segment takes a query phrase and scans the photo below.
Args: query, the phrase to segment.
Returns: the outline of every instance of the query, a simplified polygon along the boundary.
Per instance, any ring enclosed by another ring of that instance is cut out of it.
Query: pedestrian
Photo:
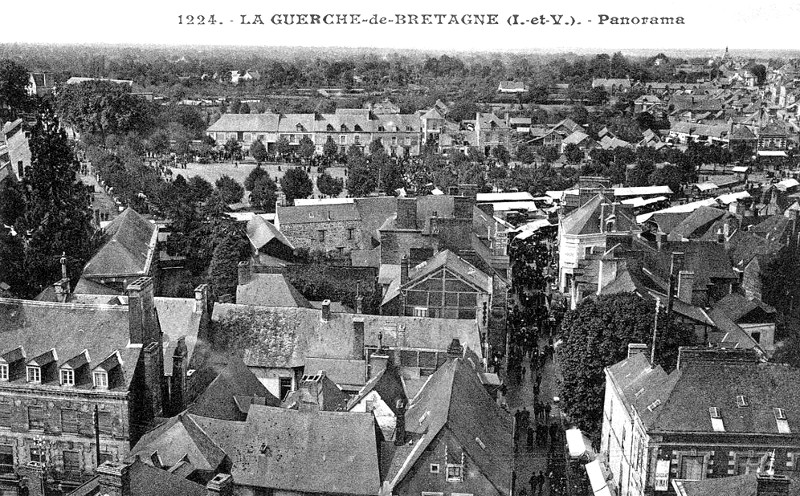
[[[520,367],[521,373],[521,380],[524,381],[526,370],[527,369],[523,366]]]
[[[541,371],[538,371],[536,375],[536,382],[537,386],[541,386],[542,379],[542,375]]]
[[[530,488],[531,496],[535,496],[536,492],[537,482],[537,480],[535,472],[532,472],[529,482]]]
[[[526,444],[529,452],[530,451],[531,451],[533,447],[534,439],[534,428],[529,426],[527,429],[526,438]]]
[[[552,444],[555,445],[556,440],[557,442],[559,432],[558,431],[558,426],[555,422],[550,425],[549,430],[550,439]]]
[[[540,495],[541,494],[543,493],[543,489],[545,482],[546,479],[544,473],[540,470],[537,476],[537,489]]]
[[[516,440],[519,436],[518,435],[520,431],[521,423],[521,419],[522,417],[520,409],[516,409],[514,413],[515,421],[515,430],[516,428],[514,435]]]
[[[545,419],[549,419],[551,410],[551,406],[549,402],[544,406]]]
[[[533,390],[535,399],[536,397],[537,399],[540,391],[540,389],[539,384],[538,384],[534,382],[533,385]]]

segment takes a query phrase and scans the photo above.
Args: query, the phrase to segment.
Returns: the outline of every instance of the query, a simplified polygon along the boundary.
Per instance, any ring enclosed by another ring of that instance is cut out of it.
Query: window
[[[290,143],[294,143],[295,141],[295,136],[294,134],[290,134],[289,137],[289,141]]]
[[[9,474],[14,472],[14,455],[13,446],[7,445],[0,445],[0,474]]]
[[[325,240],[325,230],[318,230],[318,241],[320,242],[324,242]]]
[[[8,381],[9,379],[9,368],[8,364],[0,364],[0,381]]]
[[[93,374],[93,382],[95,387],[100,388],[108,388],[108,374],[104,371],[95,371]]]
[[[768,455],[764,453],[761,454],[751,452],[747,453],[740,453],[736,455],[736,461],[737,475],[742,475],[753,474],[757,472],[761,466],[763,460],[765,462]]]
[[[463,482],[463,465],[447,464],[447,471],[446,478],[448,482]]]
[[[424,307],[414,307],[413,311],[415,317],[427,317],[428,315],[428,308]]]
[[[440,465],[438,464],[430,464],[430,473],[436,474],[440,473]]]
[[[11,426],[12,402],[0,402],[0,427],[10,428]]]
[[[655,401],[648,406],[648,410],[651,412],[653,412],[661,403],[660,399],[656,399]]]
[[[285,399],[288,394],[292,388],[292,377],[280,377],[279,380],[279,392],[281,400]]]
[[[341,135],[340,138],[340,144],[342,144],[342,145],[346,144],[346,135]]]
[[[44,408],[37,406],[29,406],[28,409],[28,425],[30,430],[44,430]]]
[[[391,139],[391,142],[392,146],[397,146],[398,140],[399,139],[395,136],[394,135]]]
[[[80,470],[80,457],[78,451],[63,451],[63,455],[64,471],[69,472],[75,471],[75,472]]]
[[[709,413],[711,420],[713,430],[719,432],[725,432],[724,423],[722,418],[718,407],[709,407]]]
[[[360,145],[360,135],[356,134],[355,136],[354,134],[354,144],[358,145],[359,143]]]
[[[773,408],[774,416],[775,416],[778,430],[779,433],[784,434],[790,434],[791,432],[784,410],[781,408]]]
[[[78,433],[78,419],[76,410],[62,409],[61,412],[61,424],[63,433]]]
[[[75,375],[73,370],[69,369],[62,369],[60,372],[61,384],[64,386],[75,386]]]
[[[106,452],[101,452],[100,454],[100,458],[99,463],[101,464],[108,461],[109,462],[113,462],[115,461],[115,457],[112,453]]]
[[[348,240],[352,240],[353,238],[353,236],[354,228],[348,228],[347,231],[348,231],[347,238]]]
[[[405,140],[405,145],[407,146],[411,146],[411,137],[406,137]]]
[[[691,480],[699,480],[703,479],[704,455],[685,455],[681,457],[680,466],[680,479]]]
[[[41,383],[41,371],[40,367],[34,366],[27,366],[27,381],[34,383]]]
[[[113,433],[112,426],[112,422],[111,413],[109,412],[100,411],[98,414],[98,424],[99,430],[101,434],[110,435]]]
[[[31,446],[29,450],[30,457],[30,461],[34,462],[45,463],[45,458],[44,449],[40,446]]]

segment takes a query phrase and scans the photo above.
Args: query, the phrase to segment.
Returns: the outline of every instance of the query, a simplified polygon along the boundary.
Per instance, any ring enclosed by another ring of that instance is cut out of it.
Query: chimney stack
[[[62,279],[53,284],[56,297],[58,302],[62,303],[66,303],[70,294],[70,282],[68,278],[62,278]]]
[[[364,346],[365,324],[364,317],[353,317],[353,330],[354,334],[353,343],[353,359],[360,360],[364,359]]]
[[[662,232],[660,230],[656,232],[655,236],[656,240],[657,248],[658,251],[662,251],[663,245],[666,239],[666,233]]]
[[[100,465],[96,470],[100,480],[100,494],[110,496],[128,496],[131,492],[130,483],[129,466],[123,463],[107,461]]]
[[[790,487],[790,481],[788,477],[784,475],[772,475],[763,473],[756,476],[757,482],[757,487],[756,496],[788,496]]]
[[[249,259],[248,261],[239,262],[237,267],[238,271],[238,285],[246,285],[251,281],[252,277],[252,271]]]
[[[403,285],[408,281],[409,273],[409,261],[408,256],[404,256],[401,260],[400,284]]]
[[[463,357],[464,351],[463,347],[460,343],[460,341],[458,338],[454,338],[451,343],[448,347],[447,353],[448,357],[452,359],[459,358]]]
[[[231,475],[221,473],[214,476],[206,485],[206,496],[233,496],[233,479]]]
[[[692,302],[693,288],[695,275],[693,271],[680,271],[678,275],[678,281],[677,296],[679,300],[690,305]]]
[[[188,350],[185,343],[185,337],[183,336],[178,339],[175,350],[173,354],[173,366],[172,375],[170,379],[170,393],[169,402],[171,414],[176,414],[184,410],[185,406],[185,395],[187,387],[188,357]]]
[[[151,277],[140,277],[127,286],[126,290],[128,297],[130,344],[148,344],[152,342],[160,342],[161,336],[156,334],[157,326],[155,314],[153,287],[153,281]]]
[[[331,303],[329,299],[325,299],[322,303],[321,313],[321,317],[323,321],[327,322],[330,320],[331,316],[331,309],[330,307]]]
[[[388,354],[385,354],[385,350],[379,349],[371,354],[368,361],[369,363],[370,374],[369,379],[371,379],[375,377],[382,372],[387,368],[389,362],[389,358]]]
[[[363,304],[364,296],[360,295],[356,297],[355,304],[356,308],[355,309],[355,313],[358,314],[362,314],[363,312]]]
[[[648,345],[643,343],[628,343],[628,351],[627,358],[631,358],[633,356],[637,354],[642,354],[646,356],[647,353]]]
[[[406,438],[405,413],[406,409],[405,399],[399,398],[396,403],[396,419],[395,436],[394,445],[399,446],[405,444]]]
[[[208,284],[202,284],[194,289],[194,307],[193,312],[202,314],[208,310]]]

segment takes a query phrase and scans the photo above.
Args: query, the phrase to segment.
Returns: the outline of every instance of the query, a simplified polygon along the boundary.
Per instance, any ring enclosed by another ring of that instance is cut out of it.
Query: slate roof
[[[731,237],[729,241],[730,248],[728,252],[730,260],[735,267],[742,269],[748,265],[754,258],[760,255],[772,255],[778,252],[784,245],[775,241],[771,241],[751,232],[737,230]]]
[[[274,224],[266,220],[260,216],[256,215],[251,218],[247,223],[247,236],[254,248],[259,250],[272,241],[276,240],[294,250],[294,245],[280,232]]]
[[[276,210],[276,224],[281,225],[322,223],[342,221],[360,221],[361,219],[359,212],[355,204],[348,203],[346,204],[320,205],[288,206],[278,206]]]
[[[781,364],[753,361],[733,362],[712,362],[694,361],[683,364],[668,376],[658,367],[652,371],[645,355],[635,355],[606,369],[623,393],[626,407],[634,406],[648,428],[648,433],[661,432],[713,433],[709,412],[709,407],[718,407],[727,433],[779,435],[778,428],[773,408],[783,408],[792,433],[800,433],[800,390],[795,386],[800,378],[800,370]],[[737,407],[737,395],[744,395],[749,403],[746,407]],[[659,398],[661,404],[650,411],[646,408]],[[643,387],[643,393],[635,395]]]
[[[85,266],[83,272],[83,277],[97,278],[104,276],[143,276],[149,273],[155,250],[158,229],[156,225],[148,221],[130,207],[127,208],[106,227],[104,231],[107,241]]]
[[[280,406],[280,400],[270,393],[266,388],[253,374],[241,360],[233,359],[206,388],[200,396],[188,407],[187,412],[196,415],[224,420],[244,420],[245,416],[241,411],[234,398],[238,396],[265,398],[264,404],[268,406]]]
[[[706,241],[673,242],[669,241],[662,244],[662,250],[645,253],[645,260],[644,265],[655,274],[665,280],[668,279],[672,252],[684,252],[684,270],[694,271],[695,275],[694,283],[696,288],[704,288],[712,283],[712,279],[719,279],[738,280],[738,276],[734,272],[724,250],[724,246],[716,242]]]
[[[245,427],[233,434],[237,442],[231,444],[228,452],[233,462],[231,474],[238,485],[306,493],[340,494],[372,496],[377,494],[381,484],[379,471],[375,422],[372,414],[300,411],[253,405],[250,410]]]
[[[305,366],[307,358],[319,358],[345,360],[361,360],[361,353],[354,352],[354,339],[353,322],[356,318],[364,320],[364,344],[374,346],[379,344],[379,333],[382,337],[384,346],[402,348],[446,351],[453,339],[458,338],[464,347],[480,350],[480,340],[476,321],[464,319],[437,319],[417,317],[338,313],[332,313],[329,321],[322,321],[320,310],[304,308],[267,307],[217,303],[214,307],[212,319],[215,323],[232,319],[244,324],[253,338],[243,352],[244,363],[253,367],[266,367],[291,368]]]
[[[512,466],[507,455],[512,451],[512,419],[510,414],[498,406],[485,390],[475,369],[466,359],[458,358],[447,362],[434,373],[412,401],[405,414],[406,430],[413,442],[397,448],[394,452],[385,478],[393,489],[412,471],[419,470],[415,465],[421,455],[439,433],[446,429],[460,444],[469,458],[471,466],[480,471],[500,493],[507,493],[510,489]]]
[[[490,293],[492,289],[491,281],[490,277],[459,256],[449,250],[442,250],[426,261],[414,267],[409,269],[409,283],[406,285],[412,286],[411,282],[421,279],[443,267],[445,267],[486,293]]]
[[[407,396],[399,368],[395,366],[390,362],[385,369],[373,378],[368,381],[347,403],[347,409],[350,410],[369,394],[374,390],[396,415],[398,411],[397,404],[397,400],[402,400],[407,404],[408,400]]]
[[[0,356],[19,347],[24,348],[25,358],[29,360],[51,350],[55,350],[60,361],[68,361],[87,350],[90,358],[89,367],[94,368],[118,350],[121,360],[121,379],[114,390],[127,391],[142,347],[127,346],[130,339],[128,307],[119,305],[95,305],[45,302],[4,298],[0,298]],[[52,383],[46,382],[41,386],[60,387],[58,377],[54,377]],[[76,384],[76,388],[93,388],[90,377],[86,384]]]
[[[128,471],[130,482],[128,496],[206,496],[206,487],[190,480],[178,474],[154,467],[140,460],[136,460],[130,464]],[[69,494],[73,496],[92,496],[101,494],[100,477],[95,477]]]
[[[250,132],[276,133],[278,129],[278,124],[280,117],[278,114],[235,114],[225,113],[217,121],[207,128],[207,132],[237,132],[239,131]]]
[[[237,284],[236,295],[236,303],[244,305],[252,305],[282,307],[302,307],[311,308],[312,306],[309,302],[288,280],[284,274],[266,273],[252,273],[250,281],[245,284]]]
[[[561,227],[561,232],[568,235],[572,235],[595,234],[600,232],[600,222],[601,204],[606,200],[602,194],[597,194],[583,205],[573,211],[563,219]],[[615,213],[616,217],[616,227],[617,231],[639,230],[634,220],[627,216],[621,209],[617,208]],[[611,207],[607,207],[605,214],[607,216],[611,215]]]
[[[668,238],[671,241],[680,241],[684,239],[693,239],[701,236],[708,231],[714,222],[724,216],[726,211],[721,209],[710,207],[700,207],[689,215],[679,224],[670,231]]]
[[[198,422],[198,416],[185,412],[169,419],[164,423],[146,433],[131,450],[127,459],[131,460],[140,455],[143,460],[150,460],[153,454],[157,453],[163,465],[171,467],[185,459],[197,470],[206,471],[216,471],[226,458],[227,454],[217,442],[207,434]]]
[[[737,293],[732,293],[717,301],[714,305],[715,308],[719,309],[735,322],[755,310],[760,308],[764,313],[771,314],[775,314],[776,310],[771,306],[756,298],[748,298]]]
[[[165,375],[171,376],[173,368],[173,356],[178,342],[182,337],[187,350],[187,360],[192,358],[198,339],[202,314],[200,311],[195,312],[195,300],[191,298],[179,298],[155,297],[154,302],[160,326],[163,333],[164,369]]]

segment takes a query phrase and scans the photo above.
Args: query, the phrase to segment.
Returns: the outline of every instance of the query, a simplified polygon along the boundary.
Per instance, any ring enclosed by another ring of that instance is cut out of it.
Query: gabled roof
[[[701,207],[690,214],[669,233],[668,238],[671,241],[680,241],[684,239],[695,239],[700,237],[707,232],[714,222],[725,215],[726,211],[721,209],[710,207]]]
[[[155,250],[158,229],[156,225],[148,221],[131,208],[129,206],[104,229],[107,241],[85,266],[83,272],[83,277],[97,278],[103,276],[143,276],[149,273]]]
[[[244,429],[236,433],[236,442],[231,444],[229,454],[233,462],[231,474],[238,485],[317,494],[344,494],[356,496],[375,496],[381,485],[379,470],[375,421],[372,414],[300,411],[254,405],[250,409]]]
[[[133,460],[138,454],[144,460],[150,460],[153,454],[157,453],[163,465],[171,467],[185,459],[197,470],[214,471],[218,469],[227,456],[225,452],[215,440],[211,438],[197,422],[198,416],[185,412],[171,418],[143,436],[132,449],[128,457]]]
[[[141,347],[127,346],[130,339],[128,307],[119,305],[91,305],[67,303],[58,303],[0,298],[0,355],[22,346],[27,361],[53,350],[61,360],[67,361],[88,350],[92,369],[118,350],[122,361],[122,380],[118,387],[125,391],[132,378]],[[76,388],[93,386],[89,384],[76,384]]]
[[[277,307],[300,307],[311,308],[312,306],[309,302],[288,280],[283,273],[252,273],[247,283],[237,285],[236,294],[236,303],[244,305],[253,305]]]
[[[564,234],[573,235],[594,234],[600,232],[600,222],[601,206],[606,200],[602,194],[597,194],[583,205],[573,211],[563,219],[561,229]],[[615,213],[617,231],[639,230],[634,220],[629,217],[618,207]],[[607,206],[604,213],[607,217],[611,215],[611,206]]]
[[[274,224],[255,214],[247,223],[247,236],[255,250],[259,250],[270,242],[274,240],[294,250],[294,245],[280,232]]]
[[[130,496],[203,496],[207,494],[205,486],[190,480],[178,473],[173,473],[163,469],[154,467],[141,460],[135,460],[128,466],[129,490],[126,494]],[[72,496],[93,496],[102,494],[99,475],[95,477],[68,494]]]
[[[778,120],[772,119],[766,126],[762,127],[759,131],[759,137],[764,136],[785,136],[788,134],[784,123]]]
[[[455,274],[484,292],[489,293],[492,291],[491,281],[490,277],[459,256],[449,250],[443,250],[434,255],[431,259],[421,263],[415,267],[409,269],[409,279],[405,286],[408,287],[413,286],[415,282],[429,275],[443,267],[447,268]]]
[[[225,113],[217,121],[207,128],[207,132],[251,132],[276,133],[278,130],[278,125],[280,118],[280,114],[233,114]]]
[[[508,454],[513,448],[511,415],[497,405],[485,390],[475,369],[466,359],[459,358],[449,361],[434,373],[412,401],[406,412],[405,423],[407,434],[411,436],[411,443],[397,448],[394,452],[385,478],[393,489],[413,470],[421,455],[440,433],[444,430],[457,439],[476,469],[480,471],[500,493],[508,493],[513,467],[508,462]]]
[[[644,257],[644,265],[656,275],[664,280],[668,280],[671,261],[671,252],[684,252],[684,270],[693,271],[695,275],[694,283],[696,288],[704,288],[711,284],[713,279],[739,280],[733,269],[722,244],[710,241],[699,241],[677,242],[668,241],[662,244],[662,249],[646,253]]]
[[[385,369],[373,378],[368,381],[347,403],[348,412],[371,392],[375,391],[387,405],[395,414],[398,412],[397,404],[397,400],[402,400],[407,404],[407,396],[399,368],[395,366],[390,362]]]
[[[319,205],[289,206],[278,206],[276,210],[276,222],[281,225],[322,223],[344,221],[357,221],[361,220],[358,209],[355,204],[351,203],[345,204]]]
[[[280,406],[280,400],[270,393],[241,360],[233,358],[229,363],[207,387],[199,397],[188,407],[187,412],[196,415],[224,420],[241,420],[245,418],[235,401],[235,397],[243,396],[247,397],[264,398],[263,404],[270,406]]]
[[[737,323],[743,317],[757,309],[759,309],[767,314],[776,314],[776,309],[757,298],[749,298],[743,295],[736,293],[732,293],[727,295],[715,303],[714,307],[720,310],[724,313],[732,320]]]

